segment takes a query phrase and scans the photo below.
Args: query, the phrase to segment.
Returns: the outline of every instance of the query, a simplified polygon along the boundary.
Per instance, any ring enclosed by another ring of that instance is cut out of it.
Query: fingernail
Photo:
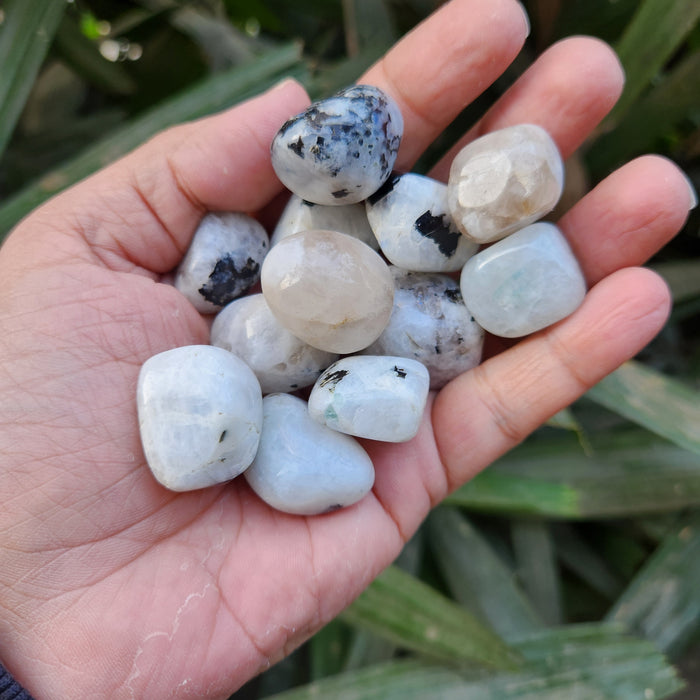
[[[288,78],[284,78],[275,84],[270,88],[269,88],[268,92],[274,92],[283,89],[292,84],[296,82],[293,78],[286,77]]]
[[[529,16],[525,7],[519,0],[517,0],[517,4],[519,5],[523,15],[525,21],[526,27],[526,32],[525,37],[529,36],[531,31],[531,25],[530,21]]]
[[[682,171],[684,177],[688,186],[690,196],[689,205],[689,210],[694,209],[698,204],[698,198],[697,193],[693,184],[690,178],[686,173]]]

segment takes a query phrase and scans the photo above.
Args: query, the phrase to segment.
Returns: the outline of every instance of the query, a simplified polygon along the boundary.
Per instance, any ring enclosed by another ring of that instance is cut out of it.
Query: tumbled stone
[[[344,89],[333,96],[313,104],[303,112],[286,122],[275,137],[271,146],[272,165],[278,177],[287,188],[307,201],[325,205],[342,205],[360,202],[379,188],[388,177],[394,165],[403,130],[403,121],[399,108],[391,98],[378,88],[366,85],[358,85]]]
[[[464,300],[479,324],[488,331],[501,337],[520,337],[549,326],[572,313],[583,301],[586,291],[583,273],[564,236],[554,224],[540,222],[525,228],[483,250],[468,261],[463,270],[460,282]]]
[[[476,251],[478,246],[463,236],[452,220],[447,204],[447,186],[423,175],[408,173],[390,177],[385,184],[366,200],[367,217],[383,253],[391,263],[406,270],[430,272],[447,272],[459,270]]]
[[[307,230],[331,230],[355,237],[375,250],[379,247],[375,236],[368,222],[364,203],[360,203],[337,206],[329,206],[317,204],[303,200],[296,195],[292,194],[279,218],[270,240],[270,245],[273,246],[281,240],[291,235]]]
[[[564,166],[556,144],[543,128],[530,124],[521,124],[487,134],[466,145],[453,160],[448,181],[448,206],[456,225],[470,239],[479,243],[495,241],[539,219],[554,208],[562,192],[564,177]]]
[[[371,490],[374,480],[374,468],[368,455],[352,437],[332,430],[314,421],[309,415],[306,402],[289,394],[270,394],[263,399],[263,430],[257,455],[253,463],[245,473],[245,478],[258,496],[275,509],[288,513],[302,515],[315,515],[353,504],[363,498]]]
[[[356,352],[373,342],[383,330],[390,318],[393,296],[393,279],[387,266],[379,255],[356,238],[332,231],[305,231],[285,238],[271,249],[263,265],[261,279],[263,294],[273,314],[291,333],[313,346],[328,352],[346,354]]]
[[[293,391],[313,384],[322,371],[337,359],[337,355],[314,348],[296,337],[280,324],[270,310],[262,294],[253,294],[233,301],[216,316],[211,328],[211,344],[232,352],[246,362],[258,378],[263,394]]]
[[[395,267],[390,267],[395,284],[394,303],[389,323],[378,339],[364,350],[363,354],[400,356],[414,359],[426,366],[429,372],[431,389],[439,389],[456,376],[478,365],[481,359],[484,337],[484,332],[465,305],[457,282],[445,275],[404,271]]]
[[[259,281],[261,265],[269,246],[267,234],[260,223],[248,215],[230,212],[226,213],[210,213],[204,216],[194,236],[187,252],[176,272],[174,284],[201,313],[214,313],[234,299],[242,295]]]
[[[414,437],[418,431],[427,399],[430,380],[427,369],[419,362],[403,357],[358,355],[341,359],[329,367],[317,380],[310,394],[308,403],[309,413],[312,418],[334,430],[360,437],[389,442],[405,442]]]
[[[262,395],[257,379],[242,360],[221,348],[197,345],[177,348],[153,356],[144,363],[139,374],[137,393],[137,407],[142,444],[148,464],[156,479],[164,486],[174,491],[194,490],[230,480],[247,468],[255,457],[262,425]]]

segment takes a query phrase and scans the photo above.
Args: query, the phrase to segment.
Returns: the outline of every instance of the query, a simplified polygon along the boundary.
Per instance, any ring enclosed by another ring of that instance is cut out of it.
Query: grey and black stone
[[[312,104],[308,109],[286,122],[274,138],[271,147],[272,165],[278,177],[285,186],[304,200],[323,205],[342,205],[360,202],[376,191],[390,175],[396,158],[403,131],[403,119],[397,104],[386,94],[375,86],[357,85],[345,89],[331,97]]]
[[[366,200],[367,217],[383,253],[391,263],[406,270],[429,272],[450,272],[460,270],[465,263],[476,251],[478,246],[461,234],[448,211],[447,186],[431,178],[413,173],[391,176],[380,189]]]
[[[447,275],[406,271],[392,266],[391,270],[395,286],[393,307],[388,325],[376,341],[362,351],[363,354],[401,356],[417,360],[428,368],[431,389],[439,389],[455,377],[479,364],[483,347],[484,331],[475,320],[463,300],[459,285]]]
[[[214,313],[234,299],[240,297],[259,281],[262,262],[269,248],[268,236],[262,225],[250,216],[240,213],[229,212],[225,213],[210,213],[204,216],[194,236],[187,252],[176,271],[174,284],[192,303],[201,313]]]

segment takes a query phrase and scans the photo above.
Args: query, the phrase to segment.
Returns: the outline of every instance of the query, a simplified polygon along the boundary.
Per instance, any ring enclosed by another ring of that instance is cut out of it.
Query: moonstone
[[[139,374],[137,393],[137,407],[142,444],[147,461],[156,479],[164,486],[174,491],[187,491],[206,487],[232,479],[246,469],[254,459],[259,442],[262,423],[262,395],[257,379],[243,361],[221,348],[195,345],[177,348],[153,356],[144,363]]]
[[[520,337],[549,326],[572,313],[583,301],[586,291],[583,273],[564,236],[554,224],[540,222],[525,228],[482,251],[468,261],[463,270],[460,282],[465,302],[480,325],[493,334],[504,337]]]
[[[261,265],[269,246],[267,233],[259,222],[244,213],[210,213],[204,216],[176,273],[174,282],[177,289],[184,294],[201,313],[214,313],[234,299],[242,295],[259,281]]]
[[[264,418],[262,435],[257,455],[253,463],[245,473],[245,478],[258,496],[269,505],[280,511],[302,515],[315,515],[353,504],[363,498],[371,490],[374,480],[374,470],[370,458],[361,446],[351,437],[332,430],[314,421],[309,415],[306,402],[289,394],[270,394],[263,399]]]
[[[382,332],[390,317],[393,297],[393,279],[388,267],[377,253],[355,238],[334,231],[306,231],[285,238],[271,249],[263,265],[261,279],[263,294],[273,314],[291,333],[313,346],[328,352],[346,354],[356,352],[373,342]]]
[[[389,323],[378,339],[361,352],[372,355],[393,355],[412,358],[426,366],[429,372],[431,389],[439,389],[456,376],[478,365],[481,359],[484,337],[484,331],[476,322],[463,300],[458,283],[446,275],[425,273],[408,272],[395,267],[390,267],[395,283],[394,303]]]
[[[561,194],[564,180],[564,166],[556,144],[545,130],[536,125],[522,124],[490,133],[475,140],[463,148],[453,160],[448,181],[448,205],[455,223],[468,238],[479,243],[484,243],[498,240],[539,219],[554,208]]]
[[[358,85],[344,89],[333,96],[315,103],[283,125],[271,144],[271,161],[276,174],[286,187],[305,200],[324,205],[342,205],[360,202],[379,188],[391,173],[403,132],[403,121],[399,108],[391,98],[378,88],[366,85]]]
[[[309,397],[308,408],[312,418],[334,430],[359,437],[390,442],[405,442],[414,437],[418,431],[427,399],[430,381],[427,369],[417,361],[402,357],[372,356],[363,355],[343,358],[329,367],[316,382]]]
[[[280,324],[270,310],[262,294],[253,294],[233,301],[216,316],[211,329],[211,344],[226,349],[241,358],[252,369],[259,381],[263,393],[288,392],[313,384],[322,371],[338,358],[337,354],[328,353],[311,346],[296,337]]]
[[[447,185],[422,175],[408,173],[393,176],[375,193],[366,200],[367,217],[382,251],[391,263],[406,270],[430,272],[447,272],[459,270],[476,251],[478,246],[462,235],[449,214],[447,203]]]
[[[274,246],[285,237],[307,230],[328,230],[337,231],[357,238],[374,249],[378,250],[378,243],[368,221],[364,203],[360,203],[338,206],[330,206],[315,204],[302,199],[292,193],[278,221],[270,240],[270,245]]]

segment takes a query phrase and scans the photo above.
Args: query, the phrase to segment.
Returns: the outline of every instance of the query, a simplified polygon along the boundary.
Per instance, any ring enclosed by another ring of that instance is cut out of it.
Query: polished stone
[[[262,426],[262,395],[257,379],[243,361],[223,349],[210,346],[186,346],[163,352],[152,357],[143,364],[139,375],[137,393],[137,407],[142,444],[147,461],[156,479],[164,486],[174,491],[187,491],[206,487],[232,479],[248,467],[255,457]]]
[[[429,372],[431,389],[439,389],[455,377],[479,364],[483,348],[484,332],[465,305],[458,284],[445,274],[409,272],[395,267],[390,267],[395,284],[394,303],[389,323],[378,339],[361,352],[372,355],[395,355],[414,359],[426,366]]]
[[[561,194],[564,180],[564,166],[556,144],[543,128],[531,124],[521,124],[486,134],[464,147],[453,160],[448,181],[448,206],[456,225],[470,239],[479,244],[498,240],[539,219],[554,208]]]
[[[269,248],[268,236],[261,224],[256,220],[245,214],[229,212],[225,213],[210,213],[204,216],[194,236],[187,252],[176,271],[174,284],[192,303],[201,313],[214,313],[234,299],[242,295],[259,281],[261,264]]]
[[[568,316],[582,303],[586,292],[586,285],[582,271],[565,238],[555,225],[541,222],[525,228],[483,250],[467,262],[462,273],[460,283],[465,302],[480,325],[493,334],[504,337],[520,337],[544,328]]]
[[[310,345],[329,352],[343,354],[354,353],[372,343],[384,329],[391,314],[393,295],[393,279],[388,267],[379,255],[356,238],[332,231],[305,231],[285,238],[271,249],[263,265],[261,280],[263,293],[272,312],[281,324],[293,334]]]
[[[280,324],[270,310],[262,294],[252,294],[233,301],[216,316],[211,328],[211,344],[232,352],[246,362],[258,378],[263,393],[290,392],[313,384],[324,369],[338,359],[337,355],[314,348],[296,337]]]
[[[331,230],[355,237],[375,250],[379,247],[375,236],[368,222],[364,203],[360,203],[338,206],[329,206],[316,204],[303,200],[292,193],[278,221],[270,240],[271,247],[289,235],[307,230]]]
[[[391,263],[405,270],[431,272],[448,272],[460,270],[468,258],[476,252],[478,246],[461,234],[448,211],[446,185],[428,177],[411,173],[393,176],[375,193],[366,200],[367,217],[383,253]]]
[[[270,394],[263,399],[264,418],[262,435],[257,455],[253,463],[245,473],[246,480],[261,499],[277,510],[297,515],[315,515],[353,504],[363,498],[371,490],[374,480],[374,468],[368,455],[352,437],[332,430],[314,421],[309,415],[306,402],[289,394]]]
[[[389,442],[404,442],[413,438],[418,431],[426,404],[430,380],[427,369],[419,362],[403,357],[357,355],[341,359],[329,367],[317,380],[309,397],[309,415],[320,423],[340,432],[359,437]]]
[[[281,182],[290,190],[305,200],[324,205],[342,205],[360,202],[379,188],[388,177],[394,164],[403,132],[403,120],[396,102],[375,86],[357,85],[344,89],[333,96],[313,104],[306,110],[285,123],[273,140],[271,148],[272,165]]]

